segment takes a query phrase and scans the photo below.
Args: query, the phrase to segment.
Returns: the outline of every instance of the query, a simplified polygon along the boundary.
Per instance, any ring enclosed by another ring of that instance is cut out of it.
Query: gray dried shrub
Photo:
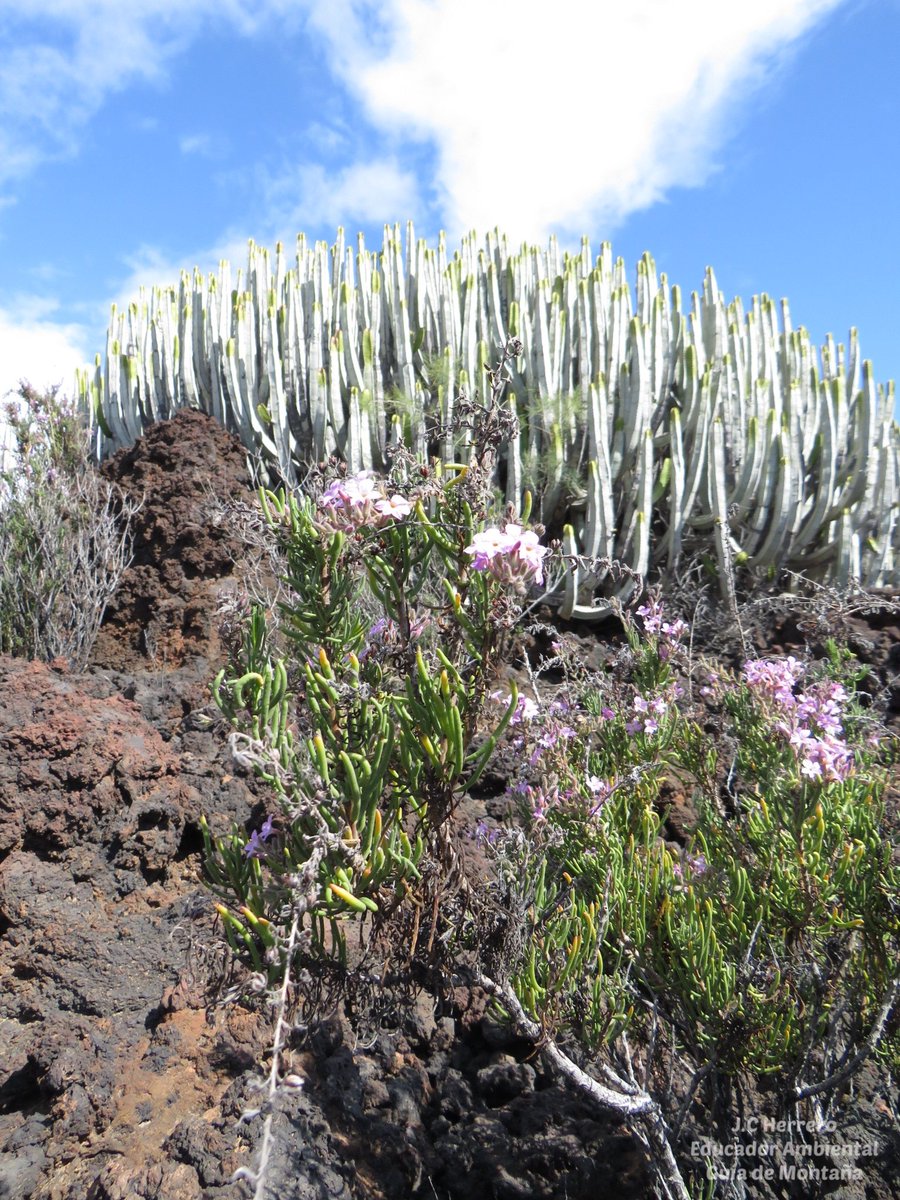
[[[15,439],[10,466],[0,473],[0,654],[50,661],[63,656],[75,671],[87,666],[107,605],[132,557],[132,519],[140,506],[96,473],[89,461],[87,432],[70,402],[58,396],[55,388],[43,394],[23,382],[19,391],[20,403],[7,406],[6,417]]]

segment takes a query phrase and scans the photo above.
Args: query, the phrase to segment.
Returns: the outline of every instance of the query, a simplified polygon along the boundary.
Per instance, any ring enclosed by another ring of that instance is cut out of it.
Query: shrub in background
[[[88,435],[73,403],[52,390],[41,394],[24,382],[19,393],[21,404],[9,403],[6,417],[15,439],[11,466],[0,474],[0,653],[49,660],[62,655],[76,671],[88,662],[108,602],[130,560],[130,520],[137,508],[112,485],[103,480],[89,462]]]

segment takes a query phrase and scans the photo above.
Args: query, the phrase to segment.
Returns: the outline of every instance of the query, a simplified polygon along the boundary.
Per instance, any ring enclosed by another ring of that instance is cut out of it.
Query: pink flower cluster
[[[631,736],[640,732],[650,737],[659,731],[661,719],[674,710],[675,701],[681,698],[684,693],[681,685],[673,681],[666,685],[659,693],[648,698],[636,692],[631,705],[632,713],[625,723],[625,731]],[[601,718],[605,721],[615,720],[617,716],[616,710],[604,705],[600,712]]]
[[[465,553],[473,555],[473,569],[488,572],[499,581],[524,589],[525,584],[532,582],[542,584],[544,579],[542,561],[548,549],[540,545],[537,534],[516,524],[507,523],[503,532],[495,526],[475,535],[472,543],[465,548]]]
[[[806,778],[827,782],[846,779],[853,768],[853,753],[843,739],[843,705],[849,696],[842,684],[825,680],[811,685],[807,690],[794,695],[794,687],[804,672],[804,665],[791,655],[783,659],[751,661],[744,664],[743,675],[747,684],[757,697],[772,704],[775,711],[775,728],[790,744],[797,758],[801,772]]]
[[[534,749],[528,760],[530,766],[534,767],[546,753],[553,750],[561,743],[576,736],[576,731],[570,726],[549,718],[542,731],[534,740]]]
[[[331,530],[350,533],[364,527],[377,528],[410,515],[413,504],[398,494],[388,495],[383,482],[377,479],[373,471],[365,470],[349,477],[333,481],[322,494],[318,504],[324,515],[323,523]]]
[[[804,665],[793,656],[788,656],[784,658],[769,660],[762,659],[745,662],[742,673],[747,684],[758,697],[771,700],[783,707],[792,707],[795,702],[793,692],[796,683],[805,670]]]
[[[707,698],[715,698],[722,682],[721,676],[715,671],[711,670],[706,673],[706,683],[698,689],[700,696]]]
[[[658,652],[662,662],[668,658],[672,649],[688,632],[688,625],[680,618],[670,621],[663,620],[663,605],[657,596],[650,596],[648,603],[635,610],[642,619],[645,633],[658,637]]]
[[[693,855],[684,853],[680,862],[673,863],[673,875],[682,882],[680,890],[683,890],[686,885],[684,881],[692,877],[697,878],[705,874],[709,869],[707,861],[703,854]]]
[[[513,790],[520,794],[531,806],[533,818],[536,822],[542,821],[549,809],[559,804],[560,798],[557,786],[551,784],[534,786],[523,781],[515,786]]]
[[[529,697],[520,694],[511,725],[518,726],[520,731],[511,741],[511,745],[518,755],[518,779],[508,787],[508,794],[517,797],[528,805],[534,820],[540,823],[551,808],[589,801],[591,816],[596,815],[612,791],[612,783],[585,772],[576,762],[582,755],[572,740],[578,737],[577,731],[568,721],[577,721],[577,711],[566,699],[555,699],[542,707]],[[498,705],[509,705],[510,694],[499,690],[492,693],[491,697]]]
[[[634,717],[625,724],[626,731],[630,736],[640,731],[649,736],[659,732],[659,718],[663,717],[669,709],[669,701],[662,696],[655,696],[648,700],[640,695],[636,695],[633,702]],[[677,692],[681,693],[680,686]]]

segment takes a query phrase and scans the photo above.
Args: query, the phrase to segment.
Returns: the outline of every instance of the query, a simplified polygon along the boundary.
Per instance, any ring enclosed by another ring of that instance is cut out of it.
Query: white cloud
[[[182,154],[187,155],[196,154],[207,155],[211,152],[212,140],[209,135],[199,134],[197,135],[188,135],[182,136],[179,140],[179,149]]]
[[[313,121],[306,126],[303,134],[305,142],[331,157],[345,149],[350,143],[349,131],[341,126],[341,122],[335,121],[327,123],[320,121]]]
[[[414,215],[421,203],[418,183],[414,175],[394,160],[354,163],[339,171],[330,172],[318,164],[306,164],[268,181],[264,189],[268,210],[267,223],[277,230],[277,236],[291,236],[300,230],[324,226],[332,228],[345,224],[382,224]]]
[[[138,80],[163,82],[172,62],[206,28],[227,26],[243,37],[272,32],[286,39],[312,27],[325,41],[332,68],[363,103],[368,118],[387,133],[397,154],[403,133],[431,142],[437,151],[435,187],[450,234],[500,224],[511,236],[543,237],[550,228],[576,233],[599,223],[613,223],[659,199],[673,186],[701,184],[715,169],[733,115],[739,118],[797,40],[844,0],[757,0],[750,5],[711,0],[554,0],[521,0],[512,8],[500,0],[242,0],[34,0],[0,0],[0,21],[9,45],[0,59],[0,182],[25,174],[46,158],[75,153],[81,130],[111,94]],[[402,165],[355,163],[336,179],[343,208],[322,193],[328,178],[316,167],[306,168],[310,196],[294,210],[305,219],[364,220],[392,201],[391,220],[410,212],[409,201],[417,196]],[[205,153],[201,137],[184,138],[184,153]],[[376,188],[370,204],[360,190],[369,180]]]
[[[242,267],[249,233],[266,245],[279,238],[290,244],[298,229],[423,218],[423,196],[438,194],[441,222],[451,235],[498,224],[514,238],[542,239],[550,229],[571,234],[609,226],[678,186],[701,184],[715,170],[733,118],[746,111],[798,40],[843,0],[757,0],[750,6],[711,0],[554,0],[522,0],[513,8],[496,0],[256,0],[89,0],[0,0],[0,23],[9,47],[0,58],[0,184],[34,168],[43,158],[74,152],[82,129],[111,95],[137,80],[163,82],[174,61],[206,27],[226,26],[246,37],[276,31],[287,39],[308,25],[324,39],[331,68],[363,105],[365,116],[382,131],[388,153],[332,169],[306,160],[262,181],[258,224],[238,237],[227,231],[189,261],[143,246],[130,261],[115,298],[122,304],[137,297],[139,286],[176,284],[182,267],[215,270],[221,256]],[[0,312],[0,389],[39,369],[68,388],[73,367],[97,350],[95,327],[54,322],[49,311],[26,317],[12,307]],[[307,148],[335,157],[346,130],[320,115],[307,128]],[[419,178],[403,159],[404,138],[434,144],[435,178]],[[212,149],[204,134],[185,134],[181,151],[200,154]]]
[[[247,255],[247,238],[226,236],[215,244],[201,248],[188,256],[178,258],[153,246],[143,245],[125,259],[126,273],[116,285],[111,300],[121,309],[138,300],[142,290],[148,301],[153,288],[178,287],[182,271],[191,272],[195,266],[206,275],[217,272],[220,260],[227,259],[234,271],[245,266]]]
[[[17,29],[13,13],[11,45],[0,58],[0,113],[2,128],[0,179],[14,179],[27,173],[45,159],[71,155],[77,148],[79,132],[100,106],[107,93],[118,89],[135,76],[150,79],[158,76],[164,54],[157,53],[139,24],[130,25],[122,14],[97,21],[92,36],[89,24],[65,19],[57,28],[53,43],[28,37],[28,29]],[[36,4],[29,17],[43,16],[42,9],[57,6]]]
[[[579,233],[599,222],[608,225],[661,198],[672,186],[701,184],[716,167],[716,155],[727,137],[729,119],[745,111],[796,41],[842,0],[758,0],[746,6],[714,0],[593,0],[556,0],[550,9],[543,0],[523,0],[513,7],[490,0],[382,0],[377,9],[390,30],[386,49],[383,26],[373,41],[366,29],[374,8],[347,0],[315,0],[312,19],[329,44],[335,67],[360,97],[371,120],[384,129],[434,141],[438,157],[437,180],[445,224],[454,236],[472,227],[483,231],[497,224],[514,237],[543,238],[550,229]]]
[[[87,362],[92,353],[88,346],[88,332],[82,324],[53,320],[56,304],[41,297],[15,297],[10,307],[0,309],[0,405],[8,400],[10,391],[17,391],[20,380],[26,380],[39,390],[60,385],[62,393],[70,396],[74,393],[75,372]]]
[[[246,231],[227,230],[214,242],[181,256],[152,245],[142,245],[124,259],[126,271],[116,285],[110,298],[121,310],[144,294],[148,300],[154,287],[177,287],[182,272],[198,268],[204,275],[217,274],[223,258],[231,265],[232,283],[247,264],[248,232],[259,245],[273,249],[276,242],[281,240],[290,251],[298,232],[324,227],[334,231],[338,225],[360,226],[395,222],[415,213],[420,202],[416,177],[402,169],[395,160],[356,164],[331,173],[318,164],[303,165],[260,180],[263,212],[256,228]]]
[[[179,140],[179,151],[186,156],[194,155],[205,158],[219,158],[227,152],[227,141],[224,137],[208,134],[183,135]]]

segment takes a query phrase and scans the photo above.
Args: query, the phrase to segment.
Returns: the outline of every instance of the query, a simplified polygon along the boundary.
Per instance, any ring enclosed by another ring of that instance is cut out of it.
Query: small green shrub
[[[739,679],[720,669],[704,689],[721,733],[713,741],[696,721],[705,715],[687,700],[688,679],[678,682],[683,622],[665,620],[657,602],[641,608],[643,627],[626,615],[632,651],[625,680],[548,707],[523,722],[518,744],[525,769],[511,787],[522,803],[528,837],[511,836],[497,846],[502,873],[528,915],[527,951],[513,981],[518,997],[535,1020],[551,1011],[557,1024],[591,1048],[614,1044],[625,1031],[649,1038],[649,1024],[663,1019],[684,1053],[722,1073],[777,1074],[788,1092],[802,1090],[801,1075],[828,1074],[849,1046],[863,1045],[886,999],[896,992],[900,879],[884,829],[884,770],[877,765],[878,747],[852,740],[860,716],[848,687],[790,658],[747,662]],[[665,841],[665,793],[672,784],[690,798],[695,817],[688,846]],[[880,1053],[895,1056],[900,1044],[894,1037],[881,1043]],[[722,762],[721,747],[734,746],[733,761]]]

